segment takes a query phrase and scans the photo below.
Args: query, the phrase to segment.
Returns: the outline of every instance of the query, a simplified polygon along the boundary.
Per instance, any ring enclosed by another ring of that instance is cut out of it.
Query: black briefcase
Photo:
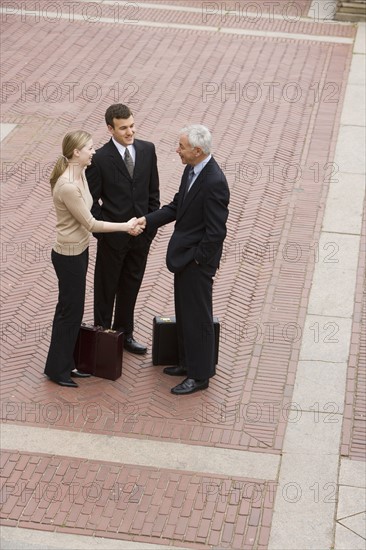
[[[90,325],[82,324],[79,333],[74,352],[75,365],[78,370],[99,377],[115,381],[122,373],[123,345],[123,333],[118,331],[110,330],[104,330],[100,327]]]
[[[175,316],[155,316],[153,320],[152,359],[153,365],[178,365],[178,347],[176,325],[176,321]],[[218,318],[214,316],[215,350],[215,364],[219,363],[218,362],[220,328],[220,324]]]

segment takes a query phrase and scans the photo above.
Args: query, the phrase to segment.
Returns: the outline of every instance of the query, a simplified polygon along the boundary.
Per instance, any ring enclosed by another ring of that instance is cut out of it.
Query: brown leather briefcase
[[[152,359],[153,365],[177,365],[178,361],[178,347],[176,325],[176,321],[175,316],[155,316],[153,320]],[[220,329],[220,324],[218,318],[214,316],[213,320],[214,324],[215,344],[215,365],[218,361]]]
[[[96,327],[91,325],[82,324],[79,333],[74,352],[75,365],[78,370],[99,377],[115,381],[122,375],[123,346],[123,333],[118,331],[108,330],[104,330],[100,327]]]

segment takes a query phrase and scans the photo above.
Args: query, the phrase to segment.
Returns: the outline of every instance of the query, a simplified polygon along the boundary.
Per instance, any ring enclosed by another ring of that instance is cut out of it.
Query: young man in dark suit
[[[219,266],[224,241],[226,234],[226,223],[228,215],[229,191],[226,178],[219,166],[211,154],[211,134],[204,125],[192,125],[181,130],[179,144],[177,151],[183,164],[187,165],[183,173],[179,190],[171,203],[139,219],[139,224],[150,231],[175,220],[175,228],[168,246],[166,259],[168,268],[174,275],[175,308],[178,340],[179,366],[164,368],[165,373],[174,376],[185,376],[184,381],[171,389],[172,393],[178,395],[189,394],[208,387],[210,378],[215,375],[215,346],[212,304],[212,294],[213,278]]]
[[[85,172],[94,202],[92,212],[95,218],[100,220],[118,222],[127,220],[134,216],[138,217],[147,212],[151,213],[159,208],[159,181],[155,148],[152,143],[135,138],[135,124],[132,112],[125,104],[113,104],[106,110],[105,119],[111,137],[110,141],[97,150],[91,165]],[[94,324],[105,327],[124,331],[124,346],[128,351],[138,354],[145,354],[147,350],[146,346],[137,342],[133,337],[134,321],[134,308],[145,270],[150,244],[157,231],[147,231],[136,237],[121,233],[113,233],[96,236],[98,240],[94,284]],[[114,307],[114,319],[112,324],[113,309]]]

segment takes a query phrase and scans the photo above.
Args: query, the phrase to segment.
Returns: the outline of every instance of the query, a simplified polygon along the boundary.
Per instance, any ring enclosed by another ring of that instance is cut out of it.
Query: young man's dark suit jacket
[[[168,269],[174,273],[175,303],[178,337],[180,364],[186,368],[189,378],[206,379],[215,374],[214,353],[214,335],[212,313],[212,287],[213,277],[219,265],[226,233],[226,223],[228,215],[229,191],[226,178],[215,159],[211,158],[196,179],[186,197],[184,197],[188,174],[190,167],[185,168],[179,190],[171,203],[152,213],[146,215],[147,230],[153,230],[172,221],[176,220],[174,231],[168,245],[166,260]]]
[[[159,208],[159,181],[155,148],[152,143],[137,139],[133,140],[136,154],[133,178],[131,178],[121,155],[111,140],[95,152],[91,166],[85,171],[89,186],[94,201],[92,211],[95,218],[112,222],[124,222],[135,216],[139,217],[148,212],[152,212]],[[114,301],[116,301],[113,328],[122,329],[130,335],[133,330],[133,315],[135,304],[145,269],[150,244],[155,235],[155,231],[149,231],[137,237],[133,237],[123,232],[98,235],[98,246],[95,272],[94,309],[95,323],[108,328],[112,325],[112,316]],[[102,205],[98,204],[101,198]]]

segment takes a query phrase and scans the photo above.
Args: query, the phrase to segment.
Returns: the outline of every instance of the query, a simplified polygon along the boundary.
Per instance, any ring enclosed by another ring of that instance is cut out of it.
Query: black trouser
[[[59,254],[52,250],[51,258],[58,279],[59,291],[58,301],[55,312],[52,329],[51,341],[45,368],[44,373],[52,378],[60,381],[64,381],[70,379],[70,373],[75,367],[73,355],[76,342],[83,316],[85,299],[86,276],[88,264],[88,248],[82,254],[75,256],[68,256]]]
[[[213,277],[217,269],[209,266],[198,265],[193,261],[180,272],[175,274],[174,279],[175,307],[179,357],[179,364],[186,369],[188,377],[200,380],[207,379],[215,375],[215,341],[212,306],[212,295]]]
[[[94,324],[105,327],[123,331],[128,336],[132,335],[134,326],[134,309],[146,266],[150,243],[146,236],[142,235],[138,237],[131,237],[123,249],[113,249],[104,237],[98,240],[94,282]],[[115,305],[114,320],[112,326],[113,306]]]

